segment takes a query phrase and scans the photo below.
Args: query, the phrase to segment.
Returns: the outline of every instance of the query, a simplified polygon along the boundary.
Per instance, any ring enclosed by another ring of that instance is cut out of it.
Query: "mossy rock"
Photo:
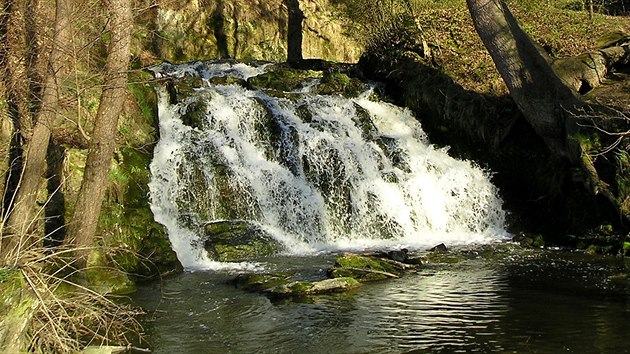
[[[201,87],[205,87],[206,85],[203,81],[203,79],[197,76],[186,76],[180,79],[167,81],[166,85],[167,91],[169,95],[169,102],[172,104],[176,104],[182,102],[187,98],[194,95],[196,89]]]
[[[316,90],[317,93],[323,95],[341,95],[348,98],[357,97],[366,89],[366,85],[358,79],[352,78],[343,73],[327,73],[321,80]]]
[[[186,106],[185,111],[182,115],[181,118],[183,124],[195,129],[202,129],[206,118],[207,112],[207,104],[203,101],[195,101]]]
[[[322,76],[321,72],[312,71],[310,70],[301,70],[277,66],[274,70],[249,78],[248,83],[252,86],[261,89],[284,92],[291,92],[299,89],[303,87],[304,81],[310,78],[318,78]]]
[[[87,286],[91,289],[100,294],[108,294],[123,295],[132,293],[136,291],[136,287],[134,283],[127,273],[113,266],[111,260],[102,248],[96,248],[89,254],[85,274],[87,278]]]
[[[626,243],[630,242],[629,238],[619,234],[616,231],[610,224],[603,224],[598,227],[591,230],[586,234],[576,237],[572,237],[574,243],[574,247],[581,250],[588,254],[606,254],[617,255],[626,253],[623,247],[626,247]]]
[[[376,257],[365,256],[356,254],[344,254],[336,259],[334,267],[329,270],[329,277],[336,278],[351,277],[361,282],[365,282],[389,279],[398,277],[404,272],[405,268],[397,262]]]
[[[378,133],[378,129],[372,121],[372,117],[368,111],[361,106],[355,103],[354,106],[357,114],[352,118],[353,121],[358,128],[361,129],[361,134],[364,140],[373,140],[377,137]]]
[[[293,281],[270,288],[265,291],[268,295],[275,297],[299,297],[312,295],[316,295],[345,292],[359,287],[362,283],[351,277],[340,277],[338,278],[326,279],[319,281],[312,282],[306,281]]]
[[[181,272],[183,268],[171,246],[165,228],[155,221],[148,202],[148,183],[150,176],[148,166],[152,157],[151,151],[122,146],[116,155],[116,161],[110,173],[110,184],[108,197],[103,205],[103,210],[99,218],[99,234],[103,237],[105,247],[114,250],[109,255],[117,268],[124,272],[131,273],[144,279],[152,279],[169,274]]]
[[[315,281],[301,281],[291,280],[291,273],[282,272],[280,273],[248,274],[241,274],[231,281],[232,284],[247,291],[261,292],[272,297],[282,298],[301,297],[312,295],[316,295],[345,292],[360,286],[360,282],[353,278],[349,277],[345,277],[326,279]]]
[[[424,262],[428,263],[439,264],[454,264],[459,263],[466,260],[465,256],[461,254],[452,253],[447,250],[443,250],[442,248],[437,248],[439,249],[434,250],[423,257]]]
[[[545,246],[545,241],[543,236],[539,234],[529,234],[521,233],[512,237],[512,241],[519,243],[522,247],[533,248],[541,248]]]
[[[237,262],[258,259],[258,258],[271,256],[281,252],[285,249],[281,244],[258,226],[250,222],[238,220],[231,220],[227,221],[219,221],[211,222],[203,226],[204,242],[204,247],[207,252],[209,258],[215,261],[226,262]]]
[[[287,273],[265,273],[261,274],[253,273],[251,274],[239,274],[236,278],[231,281],[231,283],[238,287],[248,291],[264,291],[271,288],[285,284],[290,281],[291,274]]]

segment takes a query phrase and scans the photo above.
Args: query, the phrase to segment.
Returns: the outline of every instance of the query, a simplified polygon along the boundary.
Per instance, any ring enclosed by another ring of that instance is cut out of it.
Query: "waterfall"
[[[200,84],[175,103],[165,87],[158,88],[160,136],[151,166],[152,180],[150,184],[151,207],[156,220],[166,226],[173,246],[184,266],[191,268],[210,268],[218,266],[207,259],[199,242],[199,227],[209,221],[238,219],[256,222],[286,247],[289,254],[305,255],[323,251],[376,248],[397,248],[422,249],[443,242],[449,245],[490,242],[504,237],[504,213],[496,188],[490,182],[489,173],[470,162],[454,159],[447,154],[447,149],[433,147],[410,111],[375,99],[369,89],[356,98],[313,94],[318,81],[313,78],[295,91],[276,96],[241,83],[266,71],[266,66],[253,66],[242,64],[201,62],[174,66],[166,63],[153,68],[156,77],[198,77]],[[217,83],[216,77],[234,78]]]

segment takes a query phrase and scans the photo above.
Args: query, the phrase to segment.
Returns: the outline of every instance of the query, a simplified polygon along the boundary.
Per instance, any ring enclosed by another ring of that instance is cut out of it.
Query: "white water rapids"
[[[246,88],[238,84],[218,85],[208,83],[210,77],[229,75],[245,79],[264,72],[266,68],[241,64],[197,63],[177,66],[164,65],[154,68],[157,77],[199,75],[205,84],[193,90],[188,97],[175,104],[170,104],[166,89],[159,91],[160,140],[155,149],[150,187],[151,204],[156,220],[167,227],[171,242],[184,266],[190,268],[216,268],[222,265],[209,261],[199,241],[199,227],[208,221],[224,219],[245,219],[258,223],[284,245],[290,254],[305,255],[323,251],[392,248],[424,249],[443,242],[448,245],[492,242],[506,236],[501,202],[487,172],[469,162],[450,158],[445,149],[437,149],[429,143],[419,124],[408,110],[371,99],[369,91],[354,99],[312,93],[315,81],[283,98],[272,97],[260,90]],[[182,116],[193,105],[204,108],[202,127],[185,126]]]

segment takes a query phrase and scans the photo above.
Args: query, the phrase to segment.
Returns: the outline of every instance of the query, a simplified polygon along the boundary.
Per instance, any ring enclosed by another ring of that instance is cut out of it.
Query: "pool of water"
[[[260,294],[246,292],[227,284],[236,272],[189,272],[141,287],[134,298],[134,302],[147,310],[143,325],[154,353],[422,353],[428,352],[605,353],[630,353],[630,285],[627,275],[630,264],[622,258],[594,256],[573,252],[545,250],[524,250],[510,243],[449,251],[448,255],[435,258],[420,269],[409,273],[399,279],[367,284],[348,294],[319,296],[301,301],[273,301]],[[301,278],[318,278],[334,263],[334,254],[316,257],[283,257],[266,260],[263,265],[268,271],[289,270]]]

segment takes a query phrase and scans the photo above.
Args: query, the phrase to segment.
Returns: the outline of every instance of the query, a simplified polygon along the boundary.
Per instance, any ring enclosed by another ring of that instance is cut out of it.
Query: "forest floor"
[[[434,54],[435,60],[441,69],[466,89],[500,95],[507,92],[505,85],[501,79],[488,53],[476,32],[464,1],[456,0],[419,0],[413,3],[415,15]],[[524,30],[553,58],[572,56],[596,49],[600,46],[602,36],[612,32],[624,32],[630,35],[630,16],[612,16],[605,13],[611,11],[600,7],[590,19],[589,13],[581,8],[582,0],[512,0],[507,3]]]

